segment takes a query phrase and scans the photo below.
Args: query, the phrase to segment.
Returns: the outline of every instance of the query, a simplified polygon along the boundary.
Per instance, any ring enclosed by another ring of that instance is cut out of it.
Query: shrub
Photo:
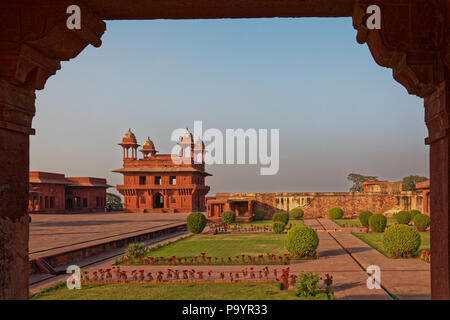
[[[310,227],[306,226],[296,226],[289,230],[285,238],[285,246],[288,252],[293,256],[297,256],[297,254],[301,256],[305,256],[311,253],[315,253],[319,243],[319,239],[315,230]]]
[[[421,211],[417,210],[412,210],[408,211],[410,212],[410,221],[412,222],[414,221],[414,217],[419,214],[421,214]]]
[[[360,213],[359,220],[361,223],[363,227],[365,227],[369,226],[369,219],[373,214],[372,212],[368,211],[364,211]]]
[[[193,233],[198,234],[202,232],[205,227],[207,223],[206,218],[202,213],[198,212],[192,212],[187,218],[187,226],[189,231]]]
[[[146,248],[144,243],[133,243],[129,244],[127,249],[126,250],[126,254],[135,258],[139,257],[140,255],[141,257],[145,256],[148,251],[148,249]]]
[[[283,222],[278,221],[274,221],[272,227],[274,233],[281,234],[284,230],[286,226]]]
[[[343,217],[344,213],[344,211],[340,208],[337,207],[329,209],[328,214],[329,218],[332,219],[339,219]]]
[[[403,255],[409,252],[413,254],[417,251],[420,246],[421,242],[421,238],[419,233],[412,227],[402,224],[397,224],[389,227],[385,232],[383,238],[383,246],[389,254],[395,253],[399,253]]]
[[[224,211],[222,214],[222,219],[223,223],[228,224],[230,224],[234,222],[236,218],[236,216],[235,212],[231,211]]]
[[[410,223],[411,219],[411,215],[410,211],[399,211],[395,216],[396,221],[400,224],[404,224],[408,225]]]
[[[273,221],[278,221],[282,222],[286,225],[288,224],[289,220],[289,215],[285,212],[277,212],[273,215],[272,220]]]
[[[422,232],[426,230],[430,225],[430,217],[424,214],[416,214],[413,220],[414,225],[418,230]]]
[[[303,273],[299,275],[298,280],[296,286],[296,295],[299,296],[315,296],[318,291],[319,275],[315,273]]]
[[[304,215],[304,211],[300,208],[295,208],[290,211],[290,218],[297,220],[301,219]]]
[[[382,233],[380,232],[384,232],[385,229],[387,224],[387,218],[382,214],[376,214],[369,217],[369,226],[372,231]]]
[[[264,220],[266,214],[265,210],[261,209],[257,209],[256,211],[255,209],[255,214],[254,216],[255,220]]]

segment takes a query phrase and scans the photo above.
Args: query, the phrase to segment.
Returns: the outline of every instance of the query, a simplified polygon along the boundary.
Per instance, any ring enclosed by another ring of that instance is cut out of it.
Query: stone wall
[[[413,209],[422,210],[422,192],[402,192],[389,194],[379,193],[360,193],[340,192],[338,193],[247,193],[243,194],[233,193],[221,193],[216,195],[216,199],[223,199],[241,197],[253,197],[256,201],[254,209],[264,209],[267,213],[267,218],[277,211],[290,211],[291,209],[299,207],[303,209],[305,213],[305,218],[318,217],[326,217],[328,210],[333,207],[339,207],[343,209],[345,217],[357,216],[363,211],[368,210],[374,213],[381,213],[390,216],[401,210],[409,210]]]

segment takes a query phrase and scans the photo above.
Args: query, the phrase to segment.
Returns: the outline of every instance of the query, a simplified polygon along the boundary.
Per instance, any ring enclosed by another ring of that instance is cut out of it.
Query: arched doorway
[[[154,199],[154,208],[164,208],[164,196],[159,192],[155,194]]]
[[[4,199],[15,199],[5,203],[0,214],[0,227],[13,237],[14,248],[4,247],[5,241],[0,241],[0,250],[6,254],[1,261],[7,271],[1,274],[0,279],[6,289],[0,292],[0,298],[28,298],[28,241],[26,210],[28,198],[29,144],[28,135],[35,133],[30,124],[34,114],[35,90],[42,90],[47,79],[60,68],[60,61],[66,61],[77,56],[84,47],[90,43],[97,47],[101,45],[100,38],[106,28],[103,20],[128,19],[177,19],[287,17],[354,17],[353,25],[358,31],[357,41],[361,43],[367,42],[378,64],[394,69],[394,77],[406,87],[410,93],[425,98],[425,113],[430,136],[425,142],[430,145],[430,177],[432,193],[430,206],[435,217],[432,221],[432,284],[433,298],[446,299],[450,298],[449,229],[449,170],[450,136],[448,128],[450,93],[448,42],[449,10],[450,2],[443,0],[432,1],[374,0],[383,11],[383,27],[381,32],[367,29],[363,24],[366,1],[345,0],[328,2],[324,5],[316,1],[266,1],[256,2],[248,0],[239,1],[239,6],[233,4],[237,1],[220,1],[220,5],[211,5],[209,1],[199,2],[194,8],[189,1],[174,1],[161,6],[161,1],[139,2],[131,6],[126,1],[115,1],[111,5],[106,1],[94,1],[92,9],[83,5],[83,25],[81,36],[74,36],[64,23],[67,18],[65,1],[40,6],[43,1],[17,0],[0,4],[3,11],[11,15],[11,19],[2,19],[0,23],[3,29],[15,31],[2,34],[0,38],[6,45],[0,51],[2,59],[6,66],[0,72],[0,95],[4,110],[0,115],[0,137],[3,151],[0,155],[4,173],[0,178],[0,184],[14,186],[5,190],[3,195]],[[412,13],[421,13],[419,20]]]

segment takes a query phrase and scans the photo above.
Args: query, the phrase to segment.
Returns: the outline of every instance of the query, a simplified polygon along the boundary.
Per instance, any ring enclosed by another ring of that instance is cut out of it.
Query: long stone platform
[[[32,214],[31,217],[29,246],[30,250],[29,258],[32,272],[42,271],[41,258],[52,267],[55,267],[98,255],[102,253],[126,247],[130,243],[150,240],[171,233],[182,231],[186,223],[186,214],[145,214],[123,213],[91,213],[87,214]]]

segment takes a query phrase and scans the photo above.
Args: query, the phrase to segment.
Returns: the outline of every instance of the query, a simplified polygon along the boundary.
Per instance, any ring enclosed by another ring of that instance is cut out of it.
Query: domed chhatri
[[[155,147],[153,142],[148,136],[147,138],[143,145],[143,148],[148,149],[155,149]]]
[[[195,144],[197,147],[201,147],[204,148],[205,146],[203,140],[199,139],[201,138],[199,137],[196,142]]]
[[[123,139],[122,137],[122,142],[118,145],[122,146],[124,159],[136,159],[137,157],[137,149],[139,146],[137,142],[136,137],[130,128],[124,135]],[[130,153],[130,149],[131,151],[131,156]]]
[[[182,137],[184,139],[193,139],[192,133],[190,132],[188,128],[187,127]]]
[[[147,141],[145,141],[141,150],[140,151],[142,152],[144,159],[148,159],[150,154],[150,156],[154,156],[157,152],[157,151],[155,148],[154,144],[150,138],[148,136],[146,140]]]
[[[124,138],[127,138],[136,139],[136,137],[133,132],[132,132],[130,128],[129,129],[126,133],[125,132]]]

